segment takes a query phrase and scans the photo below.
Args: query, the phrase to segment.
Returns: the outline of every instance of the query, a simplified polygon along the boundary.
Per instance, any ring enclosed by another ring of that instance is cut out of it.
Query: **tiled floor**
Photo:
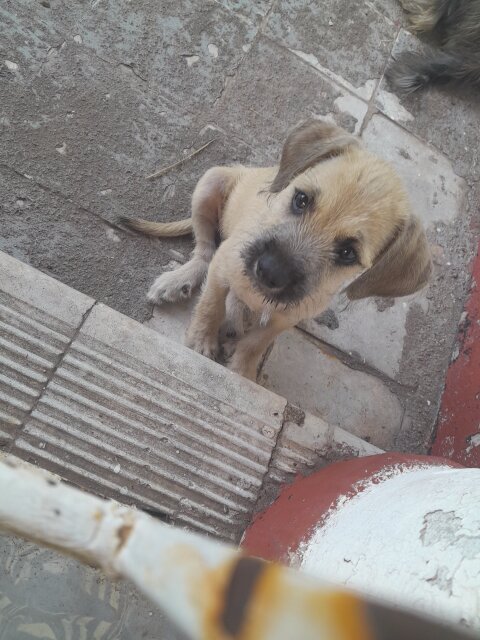
[[[2,185],[0,248],[109,306],[161,330],[168,324],[145,301],[145,291],[158,272],[186,259],[192,245],[187,238],[160,242],[126,232],[115,225],[118,214],[137,214],[156,219],[176,219],[188,213],[190,196],[196,181],[212,165],[242,162],[257,165],[276,161],[287,129],[303,117],[323,117],[361,135],[367,147],[392,162],[403,176],[417,212],[426,225],[435,256],[435,275],[428,289],[409,299],[392,301],[372,300],[347,306],[335,300],[329,312],[330,322],[312,321],[290,339],[299,343],[300,359],[290,350],[290,370],[297,385],[289,385],[273,353],[264,382],[298,404],[307,394],[298,390],[304,375],[313,407],[323,419],[345,425],[382,446],[420,452],[428,450],[436,421],[445,376],[470,280],[467,268],[473,251],[471,219],[478,215],[479,97],[431,90],[402,100],[390,92],[382,76],[392,53],[419,44],[405,29],[406,22],[396,0],[373,1],[261,0],[156,2],[102,1],[85,8],[62,4],[6,0],[0,12],[0,124],[2,135],[0,178]],[[210,139],[216,141],[201,153],[154,181],[144,180],[155,168],[178,161]],[[383,397],[383,412],[393,423],[385,430],[384,419],[362,410]],[[339,412],[336,391],[348,382],[352,405]],[[326,376],[316,373],[325,365]]]
[[[395,165],[403,177],[416,210],[426,226],[435,259],[434,279],[425,291],[406,300],[371,300],[347,306],[335,299],[327,313],[279,340],[264,368],[261,383],[316,414],[317,432],[331,434],[335,424],[383,447],[424,453],[430,448],[440,406],[445,377],[453,354],[434,451],[478,465],[479,413],[473,375],[479,362],[475,348],[478,298],[475,287],[463,310],[472,283],[469,268],[478,242],[479,188],[478,176],[480,103],[479,96],[432,90],[400,100],[385,83],[384,72],[392,53],[420,45],[408,32],[397,0],[325,0],[181,0],[104,0],[83,4],[5,0],[0,9],[0,249],[85,294],[80,306],[66,304],[58,290],[49,301],[62,312],[51,327],[42,315],[29,318],[44,338],[34,345],[19,323],[15,339],[31,381],[8,396],[14,422],[1,419],[0,448],[10,448],[30,415],[29,398],[36,398],[58,363],[58,352],[77,339],[78,324],[95,300],[180,341],[189,311],[153,309],[145,301],[146,288],[160,271],[186,259],[192,246],[188,238],[161,242],[125,232],[116,224],[117,216],[134,214],[166,221],[186,216],[194,183],[211,165],[241,163],[258,165],[276,162],[287,129],[303,117],[323,117],[361,135],[366,146]],[[141,620],[145,610],[100,613],[85,631],[74,621],[83,619],[83,608],[45,606],[56,627],[29,627],[36,603],[25,604],[24,593],[17,602],[22,614],[12,637],[90,637],[154,638],[154,623],[128,622],[120,634],[112,620]],[[270,469],[277,482],[300,465],[316,465],[315,428],[293,458],[288,455],[290,439],[298,444],[303,427],[290,421]],[[58,421],[59,399],[72,375],[88,384],[88,356],[78,351],[58,369],[63,381],[45,396]],[[32,417],[21,444],[25,453],[45,460],[49,451],[39,414]],[[96,439],[95,421],[108,426],[108,416],[94,417],[92,406],[83,414],[70,392],[67,405],[76,425],[90,424],[85,434]],[[133,492],[120,461],[110,458],[99,475],[122,491]],[[177,162],[212,138],[209,148],[156,180],[144,180],[156,168]],[[46,564],[73,582],[78,579],[49,559]],[[101,456],[83,460],[91,473]],[[7,551],[9,558],[22,557],[22,546]],[[42,584],[27,597],[40,598]],[[77,440],[72,466],[81,449]],[[43,612],[34,623],[44,624]],[[105,436],[101,446],[114,442]],[[39,302],[45,292],[35,291]]]
[[[5,640],[157,640],[181,640],[181,635],[171,627],[167,619],[141,594],[130,584],[111,581],[99,571],[31,543],[15,538],[0,535],[0,639]]]

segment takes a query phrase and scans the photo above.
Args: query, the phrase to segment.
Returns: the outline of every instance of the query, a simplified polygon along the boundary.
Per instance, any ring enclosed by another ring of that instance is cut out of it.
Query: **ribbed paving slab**
[[[94,300],[68,288],[5,254],[0,254],[0,442],[6,445],[13,439],[38,400],[43,390],[74,336],[85,315],[94,304]]]
[[[62,362],[15,445],[15,453],[23,457],[33,456],[40,464],[96,492],[155,511],[158,515],[216,535],[235,539],[248,520],[264,478],[282,422],[286,401],[239,377],[206,359],[169,341],[105,306],[99,304],[92,311]]]
[[[144,509],[163,519],[237,542],[257,508],[275,496],[280,484],[336,458],[376,453],[376,448],[347,433],[287,404],[285,399],[229,371],[215,363],[0,252],[0,410],[0,448],[50,471],[89,491]]]

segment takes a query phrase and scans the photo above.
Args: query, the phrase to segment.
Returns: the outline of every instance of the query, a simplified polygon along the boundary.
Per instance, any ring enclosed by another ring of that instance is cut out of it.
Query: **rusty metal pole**
[[[329,585],[323,585],[287,568],[245,556],[238,550],[215,541],[159,522],[143,513],[111,501],[105,501],[63,484],[53,475],[36,469],[12,457],[2,457],[0,461],[0,528],[71,555],[101,568],[109,575],[130,579],[186,633],[194,640],[417,640],[459,640],[469,637],[456,630],[439,626],[435,622],[369,602],[360,596]]]

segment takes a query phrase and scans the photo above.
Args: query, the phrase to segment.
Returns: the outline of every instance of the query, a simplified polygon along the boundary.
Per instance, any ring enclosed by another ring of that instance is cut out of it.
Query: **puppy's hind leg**
[[[161,274],[155,281],[148,292],[147,297],[151,302],[158,304],[165,302],[176,302],[190,298],[195,289],[201,285],[206,276],[208,268],[216,249],[215,237],[224,204],[234,182],[237,170],[232,168],[214,167],[206,172],[197,185],[192,197],[192,222],[195,239],[195,248],[191,260],[174,271]]]

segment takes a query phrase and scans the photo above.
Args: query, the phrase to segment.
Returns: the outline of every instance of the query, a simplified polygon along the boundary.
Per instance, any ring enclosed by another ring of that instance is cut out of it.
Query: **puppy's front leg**
[[[219,352],[219,329],[225,317],[225,305],[228,292],[228,286],[221,274],[218,257],[219,251],[210,265],[205,286],[193,313],[193,317],[186,336],[186,345],[207,357],[213,359],[217,359]]]
[[[270,345],[280,333],[287,329],[292,328],[295,323],[281,317],[275,317],[270,320],[267,326],[255,328],[244,336],[238,343],[229,365],[229,369],[245,377],[255,381],[257,377],[258,369],[262,357]]]
[[[197,184],[192,197],[192,222],[195,239],[195,248],[191,260],[175,270],[161,274],[151,287],[147,295],[148,299],[155,304],[160,304],[164,302],[176,302],[190,298],[195,289],[201,285],[207,273],[210,262],[216,251],[215,237],[225,202],[238,174],[238,169],[225,167],[213,167],[207,171]]]

